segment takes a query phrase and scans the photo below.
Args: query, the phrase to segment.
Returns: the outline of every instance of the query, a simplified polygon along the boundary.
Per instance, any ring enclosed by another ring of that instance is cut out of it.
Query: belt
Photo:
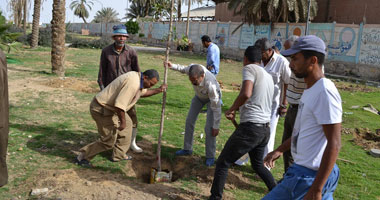
[[[245,122],[241,124],[248,123],[255,125],[253,126],[265,127],[269,127],[270,123],[269,122],[267,123],[257,123],[249,122]]]
[[[289,104],[289,108],[293,108],[298,109],[298,105],[300,104]]]

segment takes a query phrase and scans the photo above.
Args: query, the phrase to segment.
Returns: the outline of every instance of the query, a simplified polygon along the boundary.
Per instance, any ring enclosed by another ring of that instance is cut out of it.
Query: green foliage
[[[96,40],[87,39],[77,38],[73,39],[72,43],[70,46],[70,47],[79,48],[92,48],[101,49],[111,44],[113,41],[110,37],[106,36],[105,36],[100,39]]]
[[[11,25],[6,23],[6,20],[1,11],[0,12],[0,49],[10,51],[12,46],[11,43],[15,42],[17,39],[21,34],[22,33],[14,32],[9,32],[9,30],[11,27]]]
[[[128,35],[129,34],[134,34],[138,33],[139,29],[140,31],[139,23],[136,21],[129,20],[125,25],[127,28]]]
[[[140,38],[144,37],[146,35],[143,33],[139,33],[138,37],[139,35],[139,39]]]
[[[52,40],[51,39],[51,28],[49,27],[45,27],[47,28],[39,28],[38,45],[41,46],[50,47],[51,45]],[[32,34],[31,33],[27,35],[18,36],[17,41],[30,46]],[[71,43],[73,39],[73,38],[70,34],[66,34],[65,37],[65,42],[67,43]]]

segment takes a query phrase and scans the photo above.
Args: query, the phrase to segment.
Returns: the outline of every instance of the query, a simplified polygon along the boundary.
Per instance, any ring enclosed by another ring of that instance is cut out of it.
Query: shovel
[[[163,132],[164,124],[164,120],[166,101],[166,91],[164,91],[163,94],[162,108],[161,117],[160,130],[158,139],[157,152],[157,159],[158,167],[156,168],[152,168],[151,171],[150,178],[150,182],[151,184],[159,182],[171,182],[172,177],[172,173],[168,170],[162,170],[161,167],[161,143]],[[169,32],[167,43],[166,52],[166,62],[170,61],[169,60],[170,47],[170,43],[172,35],[172,20],[174,5],[174,0],[171,0],[171,11],[170,15]],[[164,79],[164,84],[167,84],[167,77],[168,71],[167,66],[165,66]]]

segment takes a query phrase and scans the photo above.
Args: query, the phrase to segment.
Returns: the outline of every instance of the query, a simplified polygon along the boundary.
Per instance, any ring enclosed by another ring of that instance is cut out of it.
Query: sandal
[[[125,160],[132,160],[132,156],[128,155],[125,156],[127,157],[119,160],[117,160],[111,159],[112,162],[117,162]]]

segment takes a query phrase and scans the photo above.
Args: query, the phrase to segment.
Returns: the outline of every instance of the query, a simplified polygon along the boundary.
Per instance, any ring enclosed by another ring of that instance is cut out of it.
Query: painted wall
[[[220,47],[222,52],[230,57],[239,56],[246,47],[254,44],[257,39],[264,37],[268,39],[281,50],[283,49],[283,44],[288,37],[292,35],[303,36],[305,31],[305,24],[287,23],[280,23],[272,25],[249,25],[245,24],[240,27],[240,23],[210,22],[191,22],[189,32],[191,41],[201,49],[201,36],[206,34]],[[320,37],[326,44],[328,55],[327,60],[357,64],[370,65],[380,68],[380,25],[363,25],[327,23],[310,23],[309,33]],[[140,24],[140,33],[144,33],[145,40],[163,40],[168,34],[169,27],[167,23],[157,22],[146,22]],[[99,35],[101,30],[103,34],[111,34],[113,24],[70,24],[69,31],[81,32],[81,29],[89,29],[91,34],[95,34]],[[174,22],[176,37],[181,38],[186,32],[186,22]]]

